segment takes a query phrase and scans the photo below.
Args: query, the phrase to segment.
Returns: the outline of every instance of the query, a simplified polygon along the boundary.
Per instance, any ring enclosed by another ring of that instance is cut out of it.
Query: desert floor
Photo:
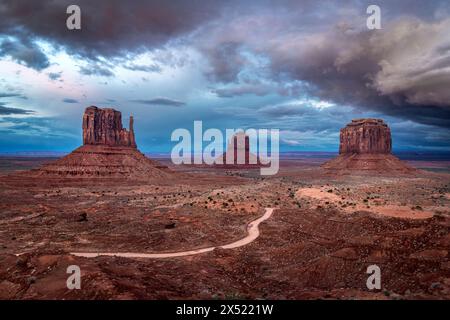
[[[312,299],[319,298],[342,299],[406,299],[435,298],[450,299],[450,175],[436,163],[412,163],[417,167],[434,169],[409,176],[383,175],[371,176],[355,174],[349,175],[326,173],[319,168],[320,159],[298,159],[284,160],[279,174],[273,177],[261,177],[258,170],[232,170],[184,167],[175,169],[179,174],[179,178],[151,183],[143,181],[30,178],[13,170],[33,168],[50,159],[2,158],[0,164],[0,299]],[[229,249],[218,248],[199,254],[168,258],[132,258],[103,256],[91,258],[75,256],[71,252],[129,252],[146,254],[167,253],[222,246],[247,237],[247,224],[265,214],[265,208],[275,208],[272,215],[259,225],[259,237],[245,245]],[[367,267],[376,264],[381,268],[382,290],[367,290]],[[79,265],[82,275],[81,290],[69,290],[66,286],[68,265]]]

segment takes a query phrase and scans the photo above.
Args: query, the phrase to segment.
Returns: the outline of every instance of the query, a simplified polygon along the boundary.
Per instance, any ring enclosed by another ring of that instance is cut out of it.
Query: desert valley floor
[[[73,178],[67,179],[32,177],[13,170],[33,168],[41,163],[35,158],[3,158],[0,162],[0,298],[7,299],[312,299],[320,298],[343,299],[363,298],[376,299],[450,298],[450,174],[436,170],[421,171],[408,175],[358,175],[333,174],[323,171],[318,165],[321,159],[283,160],[279,175],[262,178],[257,170],[231,170],[204,168],[174,168],[177,178],[151,181],[100,179],[90,180]],[[247,235],[247,224],[263,215],[266,208],[275,208],[273,215],[259,225],[260,235],[255,241],[234,249],[217,249],[201,254],[163,259],[114,257],[104,256],[90,258],[75,256],[73,252],[111,252],[166,253],[220,246],[239,240]],[[368,291],[366,268],[374,263],[381,268],[382,290]],[[79,265],[82,273],[82,290],[67,290],[68,265]]]

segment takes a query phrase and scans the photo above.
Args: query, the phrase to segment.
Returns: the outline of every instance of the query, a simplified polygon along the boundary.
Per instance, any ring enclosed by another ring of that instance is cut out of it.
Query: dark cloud
[[[155,60],[156,64],[137,64],[129,62],[135,54],[171,46],[186,45],[201,53],[202,69],[211,82],[210,86],[219,85],[213,91],[220,97],[237,97],[249,94],[261,96],[274,92],[295,95],[310,95],[344,106],[352,106],[356,110],[373,112],[446,128],[450,127],[450,56],[449,21],[450,3],[444,0],[428,1],[413,0],[377,1],[382,10],[382,30],[368,31],[365,26],[366,8],[372,2],[367,0],[318,2],[310,0],[208,1],[155,0],[151,1],[103,1],[81,0],[76,2],[82,8],[82,31],[69,31],[65,26],[67,5],[74,4],[69,0],[52,1],[3,0],[0,5],[0,56],[9,56],[20,63],[38,70],[48,67],[48,59],[36,43],[40,39],[47,40],[55,46],[82,60],[81,74],[114,77],[112,69],[119,64],[132,71],[159,72],[160,65],[175,58],[168,55]],[[246,71],[276,86],[250,85],[242,80]],[[135,100],[140,103],[179,106],[185,103],[164,98],[149,100]],[[280,106],[278,112],[289,114],[297,111]],[[294,90],[286,90],[285,83],[298,83]],[[182,59],[176,64],[183,65]]]
[[[276,75],[284,74],[312,85],[309,91],[316,96],[342,104],[371,109],[395,116],[412,119],[419,122],[444,126],[448,126],[450,117],[450,95],[445,84],[450,82],[450,54],[438,54],[437,48],[450,44],[450,40],[446,35],[450,27],[450,20],[432,24],[417,20],[401,19],[385,27],[384,31],[373,33],[366,31],[351,33],[337,29],[291,47],[293,43],[279,44],[271,48],[272,68]],[[294,59],[284,46],[296,50],[297,54]],[[416,49],[419,43],[421,49]]]
[[[364,32],[353,34],[340,33],[336,31],[324,36],[322,47],[311,47],[305,51],[299,53],[297,62],[287,60],[285,55],[277,49],[274,56],[273,67],[277,74],[281,70],[300,80],[305,81],[315,86],[310,90],[315,95],[340,104],[355,106],[359,108],[372,110],[426,124],[450,127],[450,95],[447,87],[450,82],[450,53],[442,54],[436,49],[450,43],[447,32],[450,28],[450,20],[431,24],[418,20],[401,19],[387,26],[385,30],[376,33]],[[302,61],[309,61],[307,66]]]
[[[0,57],[8,56],[10,57],[19,63],[31,68],[38,70],[42,70],[50,66],[50,64],[47,57],[36,44],[32,42],[27,39],[17,39],[13,40],[5,39],[0,39]]]
[[[113,77],[114,73],[109,69],[99,65],[100,64],[91,64],[89,65],[80,67],[80,73],[84,75],[92,76],[93,75],[98,76],[109,77]]]
[[[151,105],[171,106],[175,106],[180,107],[178,106],[183,106],[187,103],[180,101],[171,99],[163,97],[159,97],[161,98],[156,98],[148,100],[133,100],[130,102],[134,102],[142,104]]]
[[[138,71],[154,73],[160,73],[162,70],[160,66],[156,64],[148,65],[141,65],[135,64],[131,63],[133,64],[127,64],[123,65],[123,67],[129,70],[134,71]]]
[[[210,20],[218,14],[223,1],[202,1],[198,0],[184,1],[174,0],[170,1],[158,0],[147,1],[137,0],[126,1],[116,0],[100,0],[96,1],[86,0],[79,0],[75,2],[81,8],[82,20],[82,29],[75,31],[67,30],[66,25],[66,8],[74,3],[70,0],[43,0],[38,2],[25,0],[2,0],[0,7],[0,33],[44,39],[56,44],[62,46],[70,52],[97,62],[99,56],[106,57],[116,57],[128,52],[136,52],[160,46],[177,37],[193,30],[206,21]],[[46,65],[41,63],[40,67]]]
[[[1,116],[6,115],[18,115],[33,114],[34,112],[35,111],[23,109],[18,108],[6,107],[4,103],[0,102],[0,114]]]
[[[48,77],[52,80],[57,80],[61,78],[62,74],[62,72],[58,72],[52,73],[53,72],[49,73],[48,72]]]
[[[424,17],[424,12],[433,13],[437,8],[433,5],[417,15],[423,18],[403,16],[383,20],[383,30],[369,31],[365,26],[365,10],[358,12],[355,8],[364,9],[364,4],[352,7],[344,14],[344,8],[336,8],[336,15],[326,14],[328,21],[310,21],[311,14],[279,13],[256,12],[249,16],[229,16],[209,29],[205,28],[199,44],[210,65],[207,75],[213,81],[239,83],[232,89],[220,89],[216,92],[219,96],[228,97],[240,94],[242,72],[257,59],[266,59],[269,72],[263,75],[267,80],[281,84],[296,81],[300,84],[293,93],[312,96],[341,105],[354,107],[361,110],[377,112],[422,123],[450,128],[450,92],[448,88],[450,81],[450,40],[448,36],[450,28],[450,18]],[[259,72],[260,66],[256,63],[254,73]],[[392,9],[386,2],[380,7]],[[268,25],[272,27],[261,28]],[[410,7],[405,12],[411,11]]]
[[[0,92],[0,98],[4,98],[17,97],[24,97],[21,94],[17,93],[4,93]]]
[[[241,48],[241,44],[237,42],[233,42],[229,42],[221,43],[209,48],[202,48],[202,53],[207,56],[212,70],[206,72],[206,74],[211,80],[224,83],[235,82],[239,73],[248,61],[241,53],[240,48]]]
[[[64,101],[62,102],[72,104],[79,103],[79,101],[75,99],[70,98],[66,98],[62,100]]]
[[[24,123],[25,124],[19,124],[8,127],[8,129],[17,130],[30,131],[35,130],[35,126],[34,128],[32,125]]]

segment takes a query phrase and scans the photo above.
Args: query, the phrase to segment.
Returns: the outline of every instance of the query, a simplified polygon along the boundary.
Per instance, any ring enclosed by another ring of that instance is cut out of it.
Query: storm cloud
[[[17,93],[8,93],[0,92],[0,98],[4,98],[19,97],[24,97],[21,94]]]
[[[187,103],[181,101],[175,100],[168,98],[163,97],[160,97],[156,98],[147,100],[143,99],[137,100],[133,100],[130,102],[134,102],[142,104],[151,105],[169,106],[173,106],[180,107],[178,106],[183,106]]]
[[[66,7],[74,3],[68,0],[54,1],[0,0],[0,58],[12,69],[8,84],[16,92],[22,92],[20,74],[11,74],[17,69],[29,68],[32,72],[21,71],[32,79],[37,74],[44,74],[48,83],[42,85],[43,91],[34,89],[36,100],[27,92],[37,111],[41,105],[53,108],[69,96],[105,101],[106,97],[114,97],[121,108],[134,108],[162,124],[164,117],[170,118],[168,125],[178,125],[191,114],[201,119],[232,110],[242,110],[227,114],[229,123],[280,127],[286,137],[285,142],[294,146],[303,129],[331,144],[341,126],[354,116],[375,116],[389,119],[393,123],[412,124],[418,128],[417,135],[425,135],[425,130],[436,130],[437,145],[442,146],[442,137],[448,137],[450,121],[450,3],[446,0],[427,1],[416,0],[378,1],[382,15],[382,30],[368,30],[366,26],[366,8],[373,1],[353,1],[273,0],[226,1],[186,0],[76,1],[82,12],[82,30],[72,31],[66,28]],[[4,114],[19,114],[33,111],[12,108],[2,103]],[[327,110],[300,101],[314,101],[331,105]],[[165,108],[142,108],[138,105],[169,106]],[[19,96],[0,93],[0,97],[13,99]],[[50,101],[56,92],[61,92],[54,101]],[[427,133],[428,141],[436,141]],[[6,85],[0,90],[9,91]]]
[[[98,61],[98,57],[116,57],[125,53],[142,51],[160,46],[172,39],[194,30],[198,25],[207,21],[216,15],[221,1],[167,1],[159,0],[145,1],[139,0],[123,1],[119,0],[97,1],[81,0],[76,3],[82,9],[82,29],[74,32],[66,29],[66,8],[74,2],[67,0],[54,1],[50,0],[35,1],[21,0],[2,0],[0,4],[0,33],[22,39],[27,38],[29,46],[36,39],[43,39],[62,47],[72,54],[94,61]],[[23,42],[16,42],[4,41],[0,52],[11,54],[15,59],[20,60],[37,69],[41,69],[47,66],[44,53],[37,51],[24,51]],[[202,9],[193,11],[194,7]]]
[[[337,104],[353,106],[360,109],[375,111],[423,123],[446,127],[450,126],[450,33],[450,18],[430,19],[402,15],[384,23],[383,29],[372,31],[365,28],[365,21],[361,17],[353,19],[351,13],[346,18],[329,15],[331,23],[309,25],[296,13],[277,16],[266,13],[261,15],[237,16],[217,25],[212,29],[205,29],[206,42],[202,37],[199,46],[209,61],[211,68],[207,74],[209,78],[219,83],[230,82],[239,84],[233,89],[214,89],[218,96],[225,97],[239,95],[240,90],[268,94],[263,86],[250,87],[242,84],[246,69],[254,69],[253,73],[266,80],[279,83],[295,81],[300,84],[294,94],[311,95]],[[272,28],[262,28],[268,24]]]
[[[3,40],[0,44],[0,57],[4,57],[6,56],[10,57],[14,60],[26,66],[37,70],[41,70],[47,68],[50,64],[47,57],[40,49],[36,44],[32,42],[27,39],[20,38],[15,40]]]

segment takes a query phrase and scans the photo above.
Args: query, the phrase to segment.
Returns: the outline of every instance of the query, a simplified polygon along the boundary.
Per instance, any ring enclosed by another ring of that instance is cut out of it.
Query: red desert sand
[[[258,170],[242,167],[217,168],[213,167],[172,166],[169,159],[151,160],[138,151],[132,120],[128,129],[122,128],[120,111],[89,107],[83,118],[83,146],[63,158],[44,164],[38,158],[22,159],[0,158],[2,168],[8,168],[0,177],[0,299],[325,299],[450,299],[450,265],[448,255],[450,248],[450,174],[413,169],[392,155],[390,131],[384,121],[371,119],[356,120],[341,132],[341,152],[338,158],[323,165],[324,159],[318,157],[281,159],[279,174],[261,178]],[[367,266],[378,264],[382,273],[382,289],[369,291],[366,286]],[[82,290],[69,290],[66,285],[69,265],[78,265],[82,272]]]

